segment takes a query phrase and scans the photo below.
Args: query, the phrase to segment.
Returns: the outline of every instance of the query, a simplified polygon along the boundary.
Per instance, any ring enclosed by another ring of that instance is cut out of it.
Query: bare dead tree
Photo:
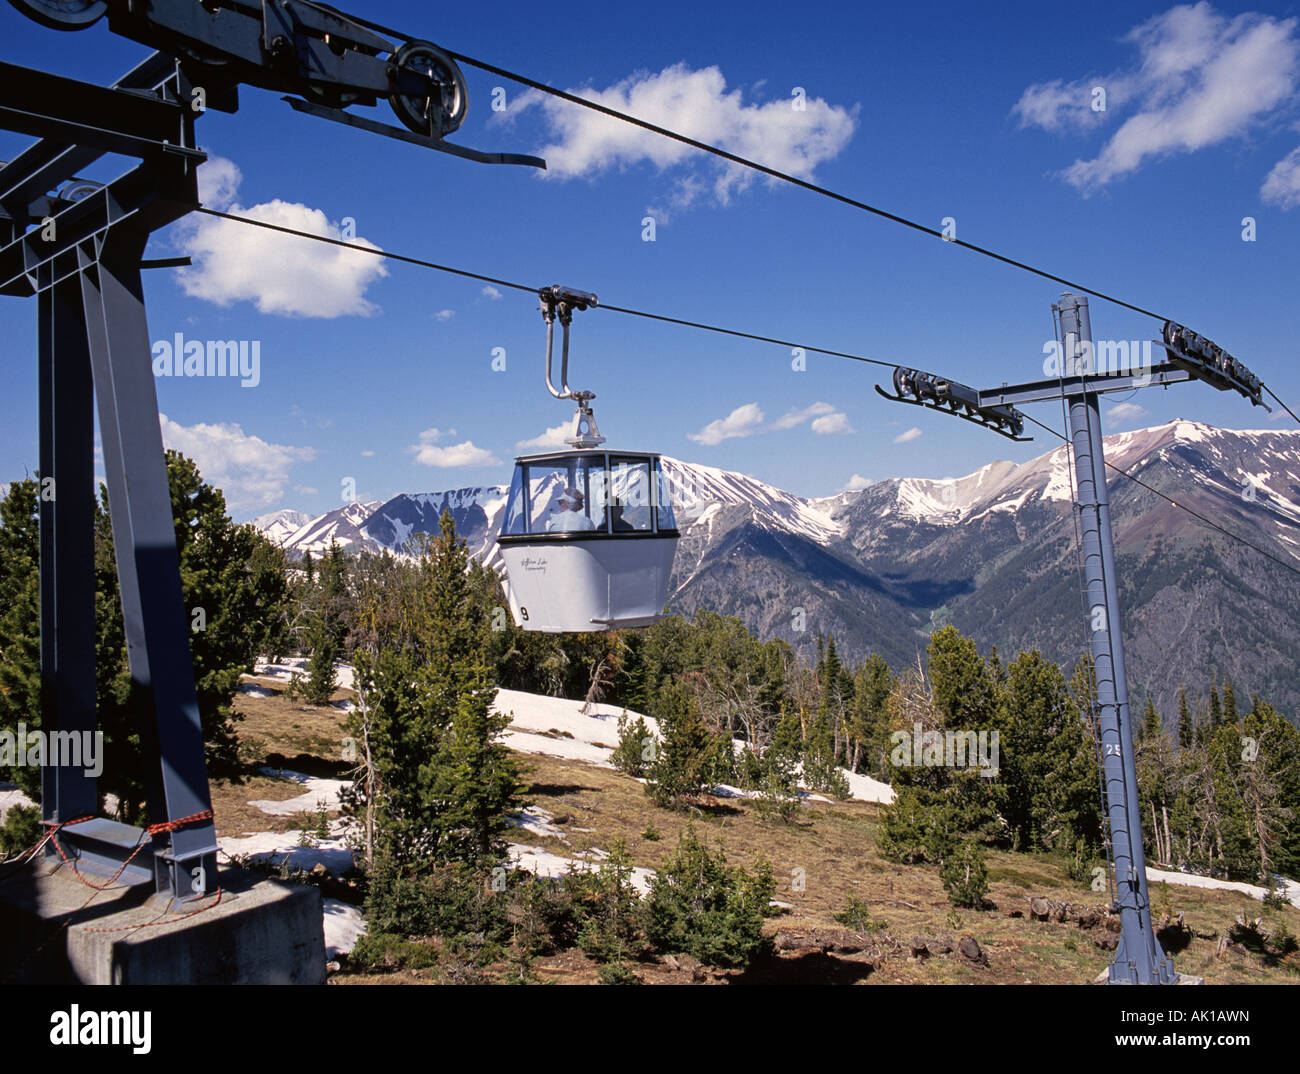
[[[1269,731],[1262,731],[1249,756],[1244,752],[1238,779],[1234,779],[1234,788],[1240,797],[1251,838],[1257,855],[1260,877],[1267,885],[1270,881],[1273,861],[1270,852],[1270,847],[1293,819],[1293,810],[1278,804],[1281,789],[1275,773],[1270,770],[1268,745]]]
[[[708,712],[712,712],[719,729],[734,737],[737,730],[741,732],[755,754],[761,756],[771,742],[773,717],[760,699],[761,689],[752,680],[748,672],[736,676],[719,669],[703,673],[700,680],[700,697]]]
[[[589,686],[584,699],[584,703],[581,711],[583,715],[588,715],[593,705],[599,703],[604,697],[608,688],[613,683],[613,669],[610,662],[609,654],[603,654],[598,660],[593,663],[589,681]]]

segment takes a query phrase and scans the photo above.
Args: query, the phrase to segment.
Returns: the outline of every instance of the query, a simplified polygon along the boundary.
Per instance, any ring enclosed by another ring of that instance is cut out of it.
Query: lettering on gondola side
[[[520,562],[522,567],[525,571],[530,571],[546,573],[548,565],[548,560],[544,557],[525,556]]]

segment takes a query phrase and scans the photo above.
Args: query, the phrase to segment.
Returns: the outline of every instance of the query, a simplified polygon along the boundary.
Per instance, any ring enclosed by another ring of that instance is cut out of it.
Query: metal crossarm
[[[1163,386],[1188,381],[1192,377],[1184,370],[1170,364],[1162,364],[1145,371],[1114,375],[1106,374],[1077,376],[1049,379],[1011,386],[1004,386],[978,391],[977,396],[980,406],[1001,406],[1020,405],[1086,396],[1132,391],[1144,387]]]

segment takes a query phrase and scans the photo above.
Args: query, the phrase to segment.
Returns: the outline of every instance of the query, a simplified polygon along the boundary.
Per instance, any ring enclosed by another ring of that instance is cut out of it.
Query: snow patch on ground
[[[239,691],[254,698],[266,698],[275,696],[275,692],[258,686],[251,683],[240,683],[238,687]]]
[[[332,898],[323,898],[322,903],[326,960],[332,961],[354,949],[358,940],[367,930],[362,913],[359,908]]]
[[[607,856],[606,852],[594,848],[578,857],[569,858],[545,850],[541,847],[533,847],[517,844],[510,844],[508,849],[510,862],[517,867],[541,877],[558,878],[563,876],[572,868],[591,867]],[[651,881],[654,875],[653,870],[634,866],[630,881],[640,894],[645,895],[649,893]]]
[[[851,772],[843,768],[837,769],[847,780],[850,791],[849,799],[884,804],[892,804],[896,797],[895,791],[888,785],[868,776]],[[800,796],[828,802],[832,799],[816,795],[812,795],[804,790],[800,781]],[[802,781],[802,765],[797,765],[795,771],[798,778]]]
[[[319,863],[332,875],[341,876],[354,867],[353,851],[346,844],[345,822],[337,821],[330,825],[330,837],[325,839],[312,839],[312,846],[298,846],[302,833],[298,830],[276,833],[271,832],[259,833],[246,837],[219,837],[217,841],[220,851],[219,862],[223,856],[227,865],[237,858],[253,862],[265,862],[277,868],[288,862],[289,868],[310,871]]]
[[[852,799],[883,804],[892,804],[896,798],[896,794],[890,786],[869,776],[840,769],[848,780]]]
[[[317,778],[299,772],[264,767],[259,770],[264,775],[275,778],[281,778],[305,787],[303,794],[283,801],[258,800],[247,803],[266,813],[276,816],[290,816],[296,813],[315,811],[322,800],[326,803],[327,809],[334,811],[342,809],[340,794],[343,788],[351,785],[351,781]]]
[[[511,725],[502,738],[506,746],[520,752],[538,754],[578,761],[603,767],[611,767],[610,757],[619,740],[618,720],[625,710],[616,706],[596,703],[590,706],[584,715],[582,702],[506,689],[499,689],[494,702],[493,710],[509,717]],[[650,733],[658,737],[658,723],[653,717],[643,717]],[[626,709],[628,721],[633,722],[642,714]]]
[[[1209,889],[1216,889],[1236,891],[1262,901],[1267,893],[1266,889],[1260,886],[1239,882],[1235,882],[1183,872],[1157,869],[1148,867],[1147,871],[1148,883],[1165,882],[1177,885]],[[1300,883],[1283,877],[1277,877],[1278,881],[1290,902],[1300,908]]]
[[[730,785],[718,784],[709,789],[709,794],[718,798],[744,799],[748,800],[762,797],[763,792],[758,790],[747,790]],[[832,802],[831,798],[811,792],[801,787],[797,791],[798,798],[802,800],[824,802]]]
[[[610,761],[613,749],[578,741],[509,730],[502,735],[502,742],[509,748],[522,753],[537,754],[582,762],[602,767],[613,767]]]
[[[500,688],[494,702],[494,711],[510,716],[510,726],[503,736],[504,745],[519,752],[545,755],[611,768],[610,756],[619,742],[618,720],[625,710],[629,723],[643,717],[650,734],[660,737],[656,718],[611,705],[593,704],[584,715],[582,702]],[[852,800],[891,804],[895,796],[891,787],[870,777],[843,771],[849,782]],[[711,791],[716,797],[749,798],[756,794],[720,784]],[[802,791],[800,797],[825,801],[823,797]],[[573,737],[552,737],[555,732]],[[736,743],[737,753],[744,746]]]
[[[294,657],[275,663],[259,660],[254,664],[254,675],[274,679],[288,683],[294,675],[306,676],[306,659]],[[335,679],[337,687],[350,690],[355,689],[355,670],[350,665],[338,664],[335,668]]]
[[[535,732],[557,731],[566,732],[578,741],[613,748],[619,743],[618,720],[625,710],[628,720],[633,722],[642,714],[613,705],[595,703],[588,707],[587,714],[583,713],[583,702],[506,689],[498,689],[493,707],[494,711],[511,716],[511,728]],[[644,716],[648,729],[658,736],[658,723],[653,717]]]
[[[512,814],[507,818],[510,824],[539,837],[554,837],[567,842],[567,838],[561,829],[554,824],[554,814],[540,807],[534,806],[529,806],[522,811]]]

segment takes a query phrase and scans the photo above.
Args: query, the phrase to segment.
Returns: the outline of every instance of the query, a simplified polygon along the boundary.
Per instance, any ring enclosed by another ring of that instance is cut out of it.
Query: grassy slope
[[[786,950],[747,975],[755,981],[856,981],[899,983],[1081,983],[1093,980],[1112,957],[1093,942],[1103,931],[1083,932],[1076,925],[1032,921],[1027,913],[1030,896],[1094,906],[1099,897],[1068,877],[1059,862],[1039,856],[990,852],[990,908],[953,912],[933,867],[896,865],[881,858],[874,848],[882,807],[863,803],[807,803],[795,823],[762,822],[745,802],[717,801],[691,818],[652,807],[638,782],[618,772],[554,758],[527,755],[530,801],[552,813],[565,839],[519,833],[517,841],[567,855],[624,839],[637,865],[655,868],[689,822],[737,863],[748,864],[759,854],[769,861],[778,880],[777,900],[791,905],[768,925],[785,943],[814,929],[844,929],[832,917],[852,896],[867,901],[873,916],[904,949],[881,959],[881,951],[839,955],[818,950]],[[1238,893],[1161,885],[1151,891],[1157,919],[1182,913],[1194,937],[1175,961],[1180,972],[1203,976],[1210,983],[1300,983],[1300,954],[1276,966],[1238,949],[1216,959],[1215,945],[1240,913],[1251,919],[1264,913],[1260,903]],[[257,698],[239,695],[241,752],[252,773],[265,762],[318,775],[341,775],[342,711],[303,705],[281,695]],[[293,797],[295,785],[254,774],[242,783],[215,781],[212,793],[219,835],[297,828],[294,818],[272,818],[247,806],[248,799]],[[988,955],[989,966],[977,966],[954,954],[915,960],[905,950],[912,937],[973,936]],[[594,982],[596,965],[576,951],[537,960],[534,969],[540,979],[561,982]],[[692,981],[691,967],[676,969],[656,964],[637,969],[648,982]],[[336,981],[428,981],[430,973],[405,972],[378,978],[342,974]],[[1267,912],[1300,935],[1300,909]],[[802,870],[803,891],[795,890],[795,870]],[[727,974],[707,974],[705,980],[726,980]],[[652,825],[660,838],[645,838]]]

